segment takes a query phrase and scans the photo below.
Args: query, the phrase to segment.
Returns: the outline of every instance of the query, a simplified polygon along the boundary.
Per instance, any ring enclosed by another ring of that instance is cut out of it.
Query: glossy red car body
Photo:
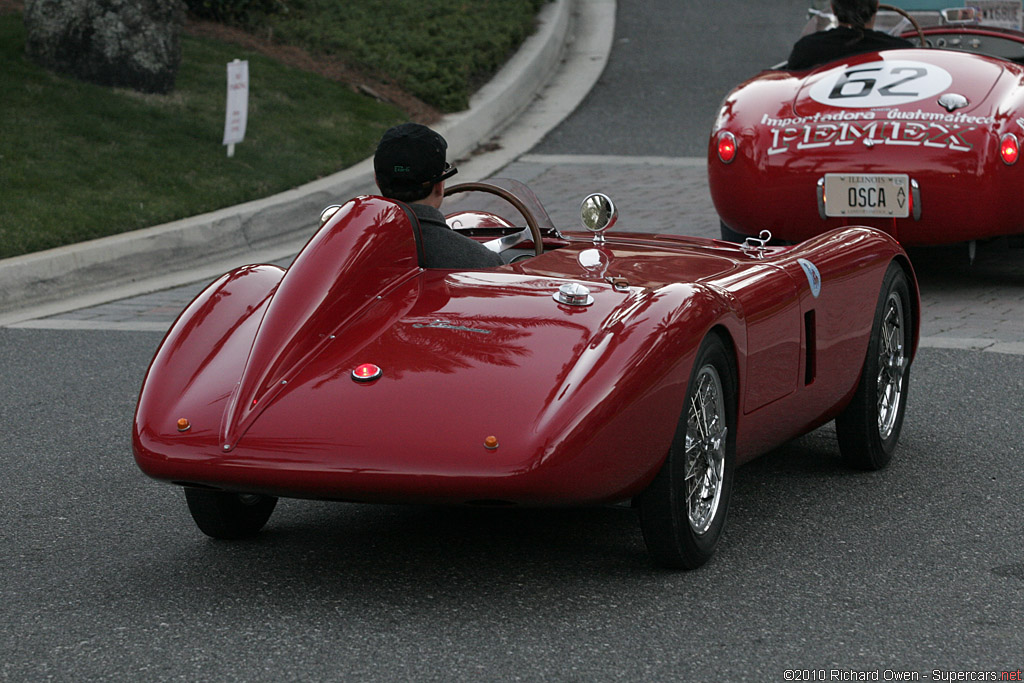
[[[793,248],[746,248],[715,240],[633,233],[609,234],[603,244],[582,233],[545,233],[545,253],[508,266],[472,271],[422,269],[418,264],[416,231],[400,204],[377,197],[360,197],[348,203],[315,235],[288,270],[268,265],[242,266],[215,281],[186,308],[160,345],[142,387],[132,434],[135,459],[146,475],[182,486],[278,496],[346,501],[545,505],[591,505],[627,500],[644,490],[664,462],[681,414],[697,347],[711,333],[724,340],[738,377],[736,460],[741,463],[833,418],[849,403],[861,373],[883,276],[894,261],[906,271],[914,299],[908,319],[917,340],[917,286],[905,254],[892,238],[866,227],[833,230]],[[590,306],[567,306],[552,297],[567,282],[584,284],[594,299]],[[352,370],[368,362],[382,370],[377,379],[357,382]],[[506,224],[468,211],[460,215],[486,227]]]
[[[911,48],[861,54],[802,71],[769,70],[743,83],[726,96],[711,134],[708,156],[709,186],[726,235],[742,238],[768,228],[776,239],[793,242],[848,224],[870,225],[890,234],[905,246],[948,244],[1024,233],[1024,166],[1014,154],[1002,159],[1001,144],[1017,147],[1024,142],[1024,66],[997,55],[1024,57],[1024,33],[970,24],[923,28],[928,44],[962,49]],[[717,148],[723,134],[735,139],[735,160],[723,162]],[[825,175],[848,178],[850,185],[835,185],[831,195],[825,191]],[[898,176],[899,188],[877,185],[878,176]],[[917,41],[915,32],[903,36]]]

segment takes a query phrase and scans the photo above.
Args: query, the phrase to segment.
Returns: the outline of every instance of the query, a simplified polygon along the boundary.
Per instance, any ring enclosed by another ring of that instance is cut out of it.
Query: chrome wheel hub
[[[694,532],[701,534],[707,532],[715,518],[719,505],[723,486],[726,440],[728,432],[721,379],[715,367],[709,364],[701,368],[696,378],[695,385],[688,408],[688,420],[685,444],[685,491],[689,522]]]
[[[879,435],[884,441],[891,435],[895,427],[904,392],[904,377],[908,364],[904,342],[904,314],[902,301],[897,292],[891,292],[888,297],[880,331],[881,335],[879,349],[877,387],[877,410]]]

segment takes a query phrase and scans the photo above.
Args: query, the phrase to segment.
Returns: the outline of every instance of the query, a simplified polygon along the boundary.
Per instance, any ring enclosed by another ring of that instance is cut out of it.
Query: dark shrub
[[[288,12],[287,0],[185,0],[189,11],[195,17],[245,27],[253,27],[259,25],[261,18],[269,14]]]

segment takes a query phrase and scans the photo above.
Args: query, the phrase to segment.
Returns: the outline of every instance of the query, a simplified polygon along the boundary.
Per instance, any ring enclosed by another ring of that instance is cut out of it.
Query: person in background
[[[792,70],[801,70],[856,54],[896,48],[913,47],[912,43],[902,38],[874,30],[873,27],[879,4],[878,0],[832,0],[831,7],[839,25],[835,28],[803,36],[794,46],[785,68]]]

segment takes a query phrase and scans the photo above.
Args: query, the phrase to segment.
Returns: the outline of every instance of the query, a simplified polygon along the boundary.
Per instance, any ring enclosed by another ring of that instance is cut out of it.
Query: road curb
[[[224,263],[257,256],[262,260],[273,260],[295,252],[314,232],[319,211],[331,202],[374,191],[371,158],[336,174],[266,198],[153,227],[17,257],[0,260],[0,324],[68,310],[95,300],[110,300],[110,293],[150,291],[224,271]],[[447,116],[434,127],[449,141],[449,158],[468,157],[477,145],[496,134],[526,108],[557,70],[564,50],[571,39],[572,16],[584,0],[554,0],[538,14],[538,29],[494,78],[471,98],[470,109]],[[178,280],[174,273],[185,271],[189,274]]]

